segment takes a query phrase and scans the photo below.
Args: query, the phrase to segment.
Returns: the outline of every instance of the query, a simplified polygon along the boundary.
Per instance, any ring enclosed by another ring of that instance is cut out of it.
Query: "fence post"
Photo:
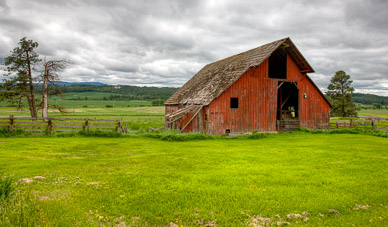
[[[372,129],[375,129],[375,123],[373,119],[371,122]]]
[[[85,129],[83,130],[88,131],[89,128],[88,123],[88,119],[86,119],[85,122]]]
[[[9,130],[10,134],[13,134],[14,128],[14,115],[10,115],[10,121]]]
[[[49,136],[51,136],[52,128],[52,120],[48,120],[48,128],[47,132]]]
[[[117,127],[117,133],[120,133],[121,131],[121,122],[119,119]]]
[[[338,129],[339,128],[339,124],[337,120],[336,122],[336,128]]]
[[[353,128],[353,119],[350,119],[350,128]]]

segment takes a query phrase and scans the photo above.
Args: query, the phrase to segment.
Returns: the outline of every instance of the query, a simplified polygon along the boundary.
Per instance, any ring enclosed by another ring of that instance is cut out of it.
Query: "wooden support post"
[[[350,119],[350,128],[353,128],[353,119]]]
[[[13,134],[14,130],[14,115],[10,115],[10,119],[9,132],[11,134]]]
[[[371,122],[371,126],[374,131],[375,128],[375,123],[373,119]]]
[[[117,133],[120,133],[121,131],[121,122],[119,119],[117,127]]]
[[[336,128],[338,129],[339,128],[339,124],[337,120],[336,122]]]
[[[52,128],[52,120],[48,120],[48,128],[47,133],[50,137],[51,136]]]
[[[88,119],[86,119],[85,122],[85,126],[84,130],[87,131],[88,131],[89,128],[88,123]]]

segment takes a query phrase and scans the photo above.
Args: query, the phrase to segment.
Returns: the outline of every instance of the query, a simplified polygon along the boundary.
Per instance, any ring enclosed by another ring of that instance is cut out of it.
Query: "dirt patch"
[[[340,214],[339,211],[333,209],[329,209],[328,213],[329,211],[329,214],[333,214],[338,215]]]
[[[34,182],[34,180],[28,178],[24,178],[18,181],[23,184],[28,184]]]
[[[45,180],[46,178],[42,176],[36,176],[32,179],[37,180]]]
[[[296,214],[290,213],[292,214],[287,214],[286,216],[288,220],[290,220],[302,218],[302,215],[300,214]]]
[[[39,200],[41,201],[48,200],[51,198],[49,196],[43,195],[44,196],[39,196]]]
[[[368,205],[362,205],[356,204],[355,208],[353,209],[356,210],[367,210],[371,207]]]

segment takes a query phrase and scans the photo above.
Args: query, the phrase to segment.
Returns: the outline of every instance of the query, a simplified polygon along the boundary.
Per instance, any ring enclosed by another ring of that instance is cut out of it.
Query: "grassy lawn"
[[[40,212],[42,224],[65,226],[72,225],[114,225],[124,221],[127,225],[141,225],[160,226],[173,224],[194,225],[218,224],[222,226],[258,224],[263,224],[267,220],[256,217],[274,218],[273,224],[280,220],[296,225],[319,226],[388,226],[388,139],[363,135],[339,134],[334,135],[320,134],[290,133],[292,134],[275,134],[263,139],[256,140],[242,139],[226,139],[184,142],[167,142],[144,137],[104,138],[77,137],[67,138],[0,138],[0,171],[4,174],[14,174],[16,178],[32,178],[38,175],[46,178],[22,186],[29,189],[36,199]],[[300,218],[287,219],[285,215],[293,213],[301,214],[307,211],[310,215],[306,221],[304,215]],[[368,205],[367,209],[355,209],[357,205]],[[338,211],[339,215],[329,213],[329,208]]]

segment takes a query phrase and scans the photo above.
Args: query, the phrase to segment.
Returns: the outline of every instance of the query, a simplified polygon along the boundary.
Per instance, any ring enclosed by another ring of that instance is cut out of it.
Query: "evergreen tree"
[[[20,108],[22,98],[26,97],[29,105],[31,117],[37,118],[37,112],[35,96],[34,91],[34,83],[33,83],[36,79],[32,75],[35,70],[34,66],[41,61],[38,54],[33,50],[38,47],[38,43],[31,40],[29,40],[25,37],[19,41],[19,46],[15,48],[11,51],[11,55],[5,58],[4,64],[7,68],[6,69],[7,73],[6,75],[11,77],[8,79],[4,79],[4,86],[5,91],[1,96],[11,101],[18,102]]]
[[[339,71],[331,78],[330,82],[331,82],[328,86],[328,90],[326,93],[330,100],[332,105],[332,109],[331,110],[334,115],[343,117],[356,116],[357,114],[356,110],[357,110],[355,105],[352,99],[352,95],[354,88],[350,86],[353,81],[350,80],[350,75],[348,75],[343,71]]]

